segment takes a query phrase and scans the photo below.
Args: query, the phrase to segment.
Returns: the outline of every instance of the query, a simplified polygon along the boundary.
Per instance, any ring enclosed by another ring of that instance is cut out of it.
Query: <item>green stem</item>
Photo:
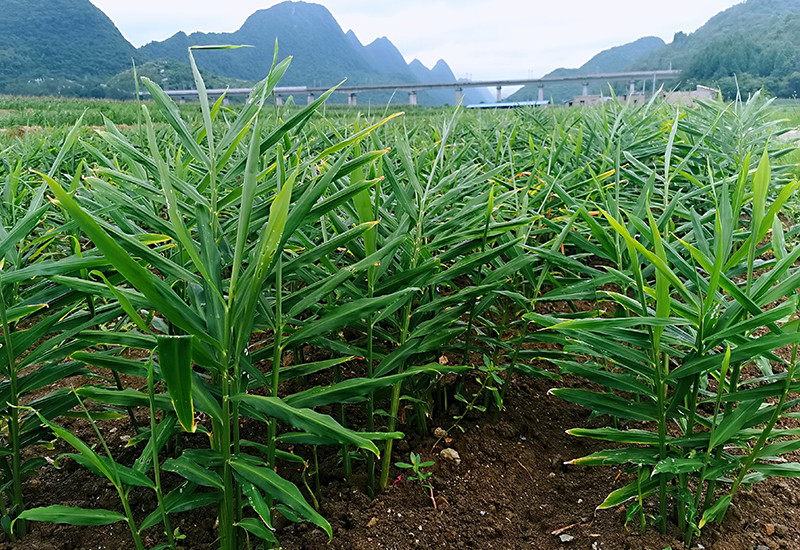
[[[795,344],[793,347],[791,365],[787,371],[785,387],[773,414],[769,422],[762,431],[756,444],[748,455],[741,467],[740,471],[732,486],[730,493],[731,498],[735,495],[738,489],[747,473],[759,456],[761,451],[773,429],[779,419],[793,380],[796,370],[796,362],[798,346]],[[718,520],[720,523],[724,517],[722,514]]]
[[[402,382],[398,382],[393,385],[392,389],[390,409],[387,430],[389,432],[394,432],[396,427],[396,422],[399,411],[399,404],[402,385]],[[393,443],[393,439],[387,439],[385,444],[379,488],[382,492],[386,489],[388,482],[389,472],[392,462],[391,458]],[[411,315],[411,301],[403,309],[403,322],[399,344],[401,348],[405,343],[408,335]],[[405,365],[401,364],[398,369],[398,373],[402,373]]]
[[[317,447],[315,444],[313,447],[313,453],[315,472],[315,488],[317,502],[321,500],[321,488],[319,467]]]
[[[282,345],[282,336],[284,328],[282,310],[282,288],[283,284],[282,271],[282,255],[279,250],[276,262],[275,303],[275,327],[273,347],[273,358],[271,397],[277,397],[279,388],[280,376],[280,369],[282,365],[283,350]],[[275,465],[277,426],[277,419],[273,418],[269,423],[268,432],[268,467],[274,471]],[[272,497],[268,495],[267,502],[270,507],[273,522],[275,515],[275,510]]]
[[[132,535],[137,550],[144,550],[144,546],[141,539],[141,535],[138,529],[134,518],[132,514],[128,500],[128,495],[123,490],[121,486],[117,486],[118,493],[122,502],[128,525]]]
[[[346,444],[342,444],[342,449],[345,479],[349,482],[352,475],[352,467],[349,446]],[[340,424],[346,428],[346,415],[344,405],[343,403],[338,403],[337,406]],[[334,383],[338,383],[341,382],[341,369],[339,365],[334,366]]]
[[[136,418],[132,407],[127,407],[128,415],[134,432],[139,433],[140,427]],[[112,374],[117,388],[120,392],[124,390],[124,386],[119,375],[117,371],[112,370]]]
[[[666,436],[667,421],[666,417],[665,398],[666,386],[663,382],[662,371],[661,358],[665,365],[669,358],[665,355],[661,356],[660,352],[656,352],[657,362],[655,370],[656,380],[657,402],[659,418],[658,421],[659,455],[661,461],[665,460],[667,455]],[[667,494],[666,475],[662,473],[659,476],[659,499],[660,513],[659,530],[662,534],[666,532]]]
[[[152,359],[149,364],[148,375],[148,393],[150,405],[150,422],[151,430],[150,435],[152,443],[151,447],[154,472],[155,489],[169,546],[172,550],[176,550],[176,546],[168,512],[164,501],[160,475],[160,469],[158,452],[159,450],[156,446],[157,433],[156,428],[156,409],[154,383],[154,375]]]
[[[501,401],[505,403],[505,398],[510,384],[511,372],[517,363],[522,344],[527,336],[529,322],[524,322],[524,327],[516,343],[512,359],[506,370],[506,377],[505,377],[501,392]]]
[[[373,373],[373,316],[370,316],[367,322],[367,376],[372,379]],[[367,453],[367,493],[370,498],[375,498],[375,464],[376,466],[375,456],[371,453]],[[366,413],[367,417],[367,432],[375,432],[374,417],[374,392],[369,392],[367,399],[367,409]],[[372,285],[370,285],[370,298],[373,294]]]
[[[727,390],[728,393],[732,393],[737,391],[741,368],[741,364],[737,362],[732,366],[731,377]],[[710,506],[717,485],[716,480],[709,480],[708,487],[706,491],[706,497],[703,506],[704,509]],[[725,404],[724,411],[724,415],[729,415],[733,409],[733,402],[730,401]],[[720,458],[724,449],[721,446],[715,450],[714,455],[715,460],[721,459]],[[720,380],[720,384],[723,384],[724,380]],[[721,386],[718,392],[722,391],[722,387]],[[717,412],[715,409],[715,419]]]
[[[11,337],[11,329],[7,316],[5,300],[0,284],[0,321],[2,322],[7,361],[7,372],[9,380],[9,400],[8,404],[10,409],[9,430],[9,436],[12,446],[12,467],[13,501],[17,516],[24,510],[24,503],[22,493],[21,455],[19,413],[18,409],[19,403],[19,398],[16,362],[16,358]],[[15,524],[19,526],[18,535],[23,537],[27,532],[27,521],[20,521]]]
[[[220,449],[223,459],[223,499],[220,510],[220,536],[223,548],[238,549],[237,533],[234,525],[236,516],[235,507],[233,475],[231,463],[231,430],[230,392],[229,373],[222,373],[222,429],[219,435]]]
[[[399,410],[399,402],[400,398],[401,382],[398,382],[393,385],[392,390],[391,401],[387,431],[391,432],[395,431],[396,425],[396,420]],[[392,439],[387,439],[384,450],[381,474],[379,487],[381,491],[385,490],[388,484],[389,471],[392,461],[391,457],[392,451]]]

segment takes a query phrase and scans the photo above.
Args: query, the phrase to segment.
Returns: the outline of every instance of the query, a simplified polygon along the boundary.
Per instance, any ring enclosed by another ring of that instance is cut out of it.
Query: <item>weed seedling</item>
[[[433,493],[433,486],[425,481],[432,475],[432,472],[422,472],[421,469],[435,465],[434,461],[421,462],[421,456],[411,451],[410,456],[411,463],[401,462],[396,462],[395,466],[405,469],[411,469],[414,475],[409,475],[408,477],[409,481],[416,481],[423,489],[427,489],[431,500],[435,509],[437,508],[436,502]]]

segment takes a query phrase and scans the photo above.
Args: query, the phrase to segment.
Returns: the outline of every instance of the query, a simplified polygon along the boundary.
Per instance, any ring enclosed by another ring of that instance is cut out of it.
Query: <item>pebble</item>
[[[767,546],[763,545],[760,545],[756,547],[755,550],[769,550],[771,549]]]
[[[456,465],[459,465],[461,462],[460,456],[457,451],[451,448],[444,448],[440,453],[440,457],[444,459],[454,461]]]
[[[438,438],[441,438],[445,436],[447,432],[443,429],[441,427],[437,427],[434,431],[434,436]]]
[[[558,537],[562,543],[565,543],[570,542],[574,540],[574,537],[568,534],[562,534]]]
[[[367,528],[372,528],[376,526],[378,522],[377,518],[375,517],[373,517],[367,524]]]

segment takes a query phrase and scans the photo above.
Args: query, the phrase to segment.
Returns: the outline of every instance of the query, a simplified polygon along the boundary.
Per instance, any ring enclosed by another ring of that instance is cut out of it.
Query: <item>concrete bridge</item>
[[[583,95],[588,95],[588,84],[595,82],[609,83],[614,82],[628,82],[631,95],[635,92],[637,82],[652,80],[654,91],[658,80],[673,80],[680,77],[681,70],[655,70],[578,76],[550,77],[535,79],[516,79],[481,81],[470,81],[439,83],[413,83],[341,86],[335,92],[347,94],[349,106],[357,105],[357,95],[372,92],[407,92],[409,105],[417,105],[417,92],[429,90],[451,89],[455,91],[455,105],[462,102],[464,88],[496,88],[498,103],[502,98],[502,87],[515,86],[537,85],[539,102],[544,100],[546,84],[581,83],[583,86]],[[289,95],[306,95],[309,105],[317,97],[329,89],[329,87],[316,87],[298,86],[296,87],[276,87],[273,92],[276,104],[280,106]],[[226,98],[241,96],[248,97],[251,91],[250,87],[236,89],[211,89],[206,91],[210,98],[217,98],[226,93]],[[165,92],[174,99],[181,102],[198,98],[197,90],[171,90]]]

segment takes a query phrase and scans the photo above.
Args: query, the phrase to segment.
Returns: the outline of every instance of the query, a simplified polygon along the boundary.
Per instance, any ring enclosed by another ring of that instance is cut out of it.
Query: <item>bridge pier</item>
[[[460,105],[463,101],[463,90],[461,87],[457,87],[455,93],[455,101],[456,105]]]
[[[539,85],[538,88],[538,101],[544,101],[544,85]]]
[[[584,97],[589,95],[588,88],[589,85],[588,82],[584,82],[582,85],[582,96],[584,96]]]
[[[414,106],[418,105],[417,104],[417,95],[415,91],[411,91],[407,94],[409,94],[409,105]]]
[[[315,97],[313,93],[309,92],[308,95],[307,100],[307,104],[309,105],[313,103],[315,99]]]
[[[356,94],[351,92],[348,96],[348,105],[351,106],[355,106],[357,105]]]
[[[279,94],[278,94],[274,96],[275,100],[275,105],[279,107],[282,106],[283,106],[283,99],[281,95]]]
[[[502,86],[498,85],[496,88],[496,100],[498,103],[502,101]]]
[[[636,82],[635,80],[631,80],[630,82],[629,89],[629,95],[634,95],[636,90]]]
[[[230,101],[228,97],[227,96],[223,98],[222,105],[224,106],[228,106]]]

